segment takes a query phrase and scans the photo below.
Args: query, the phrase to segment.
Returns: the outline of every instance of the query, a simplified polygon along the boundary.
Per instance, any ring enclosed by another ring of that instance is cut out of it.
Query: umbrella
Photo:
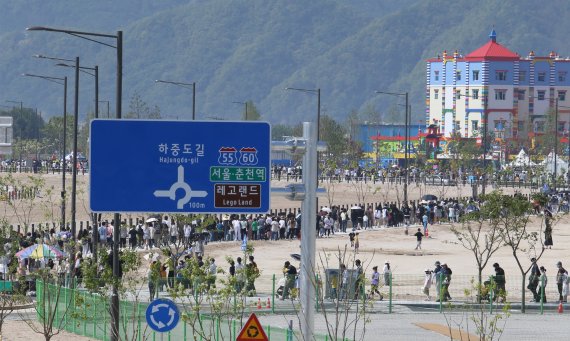
[[[428,194],[421,197],[423,198],[420,199],[427,201],[437,201],[437,196]]]
[[[31,246],[19,251],[14,255],[20,259],[33,258],[31,259],[54,258],[62,258],[68,255],[56,247],[50,245],[42,244],[35,244]]]
[[[298,261],[301,261],[301,255],[299,254],[293,253],[295,254],[290,254],[290,256],[294,259]]]
[[[149,218],[144,222],[149,223],[156,222],[160,221],[158,219],[153,217],[154,218]]]
[[[332,210],[328,207],[322,207],[321,210],[322,211],[329,213],[331,213]]]

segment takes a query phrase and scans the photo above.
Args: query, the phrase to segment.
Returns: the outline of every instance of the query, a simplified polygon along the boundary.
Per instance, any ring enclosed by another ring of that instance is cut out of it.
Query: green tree
[[[252,100],[248,100],[244,106],[244,109],[242,113],[242,118],[240,119],[247,121],[257,121],[261,119],[261,114],[257,108]]]
[[[502,232],[503,225],[501,225],[499,219],[495,219],[502,208],[498,205],[501,201],[501,192],[493,192],[487,195],[482,195],[481,198],[485,204],[481,207],[480,211],[475,211],[468,214],[463,218],[460,224],[452,224],[451,230],[463,247],[471,252],[474,256],[478,271],[478,281],[476,287],[480,290],[482,287],[482,272],[493,255],[503,245]],[[480,302],[482,294],[479,290],[478,301]]]
[[[139,93],[135,92],[131,98],[129,105],[129,109],[124,118],[149,119],[160,119],[162,118],[160,110],[158,106],[151,107],[144,101]]]

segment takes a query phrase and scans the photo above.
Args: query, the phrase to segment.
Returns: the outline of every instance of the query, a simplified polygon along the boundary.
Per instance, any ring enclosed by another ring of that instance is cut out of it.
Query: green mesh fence
[[[63,287],[58,285],[37,281],[36,285],[37,303],[37,317],[40,322],[52,320],[54,328],[63,329],[69,332],[99,340],[109,340],[111,332],[109,301],[103,297],[77,289]],[[243,325],[248,320],[246,315],[242,321],[230,318],[222,319],[217,319],[204,315],[194,318],[183,312],[181,320],[175,329],[166,333],[157,333],[151,330],[146,323],[145,313],[149,303],[120,301],[120,339],[133,341],[154,340],[207,340],[216,341],[236,339]],[[290,331],[285,328],[274,327],[269,325],[262,325],[270,340],[281,341],[297,340],[302,339],[300,332],[296,330]],[[315,341],[329,341],[328,336],[315,335]]]

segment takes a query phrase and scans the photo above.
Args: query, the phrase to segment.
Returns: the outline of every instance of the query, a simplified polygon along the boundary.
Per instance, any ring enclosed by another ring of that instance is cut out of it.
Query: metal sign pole
[[[301,283],[300,298],[302,311],[304,315],[301,325],[302,332],[304,340],[312,340],[314,331],[315,295],[315,286],[313,285],[315,276],[316,223],[316,209],[317,169],[317,131],[315,123],[311,122],[303,122],[303,137],[306,141],[306,150],[303,159],[303,180],[306,195],[302,207],[302,227],[301,250]]]

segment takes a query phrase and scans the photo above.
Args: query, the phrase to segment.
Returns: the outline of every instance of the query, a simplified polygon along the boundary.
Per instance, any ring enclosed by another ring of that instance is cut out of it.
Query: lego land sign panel
[[[108,120],[98,119],[91,122],[90,144],[91,148],[90,207],[93,212],[160,212],[183,213],[264,213],[270,210],[270,125],[265,122],[122,120]]]

